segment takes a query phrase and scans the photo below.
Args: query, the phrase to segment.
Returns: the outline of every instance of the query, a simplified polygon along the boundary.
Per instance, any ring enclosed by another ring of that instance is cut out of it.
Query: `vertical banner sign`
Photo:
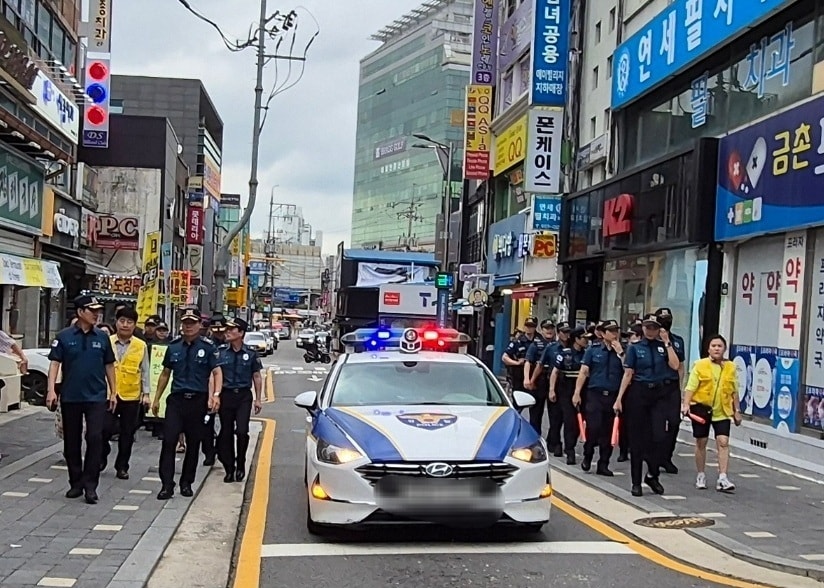
[[[496,76],[498,17],[498,7],[495,0],[475,0],[474,25],[472,44],[472,84],[491,86],[495,84]]]
[[[203,245],[204,233],[204,222],[205,210],[199,207],[189,206],[187,210],[187,224],[186,243],[192,245]]]
[[[803,317],[802,312],[804,293],[804,273],[806,269],[806,231],[799,231],[785,235],[783,270],[779,293],[780,299],[781,319],[778,338],[778,351],[776,359],[775,396],[773,411],[773,427],[788,432],[795,432],[800,398],[800,362],[799,355]]]
[[[157,388],[159,377],[164,368],[163,363],[167,347],[167,342],[154,343],[150,347],[150,388],[153,396]],[[170,374],[167,386],[160,399],[159,404],[160,405],[157,417],[161,419],[165,418],[166,404],[167,398],[171,390],[173,376]]]
[[[532,66],[530,92],[530,103],[534,105],[565,107],[568,64],[569,58],[569,37],[571,0],[535,0],[533,39],[531,50]]]
[[[152,314],[156,314],[159,296],[158,280],[159,276],[160,246],[161,234],[159,230],[147,234],[144,243],[141,286],[137,298],[136,309],[138,313],[138,324],[142,327],[146,319]]]
[[[814,255],[812,277],[813,281],[809,308],[810,312],[807,342],[806,370],[804,392],[803,415],[803,426],[813,427],[819,430],[824,429],[824,230],[819,229],[817,233]]]
[[[466,91],[465,143],[464,179],[486,180],[489,176],[491,143],[492,139],[490,127],[492,118],[492,90],[491,86],[469,85]]]
[[[528,146],[526,158],[526,181],[525,191],[533,193],[543,193],[556,194],[561,193],[561,159],[563,124],[563,110],[530,109],[529,114],[529,121],[527,133],[528,141]]]
[[[101,53],[110,53],[111,45],[110,41],[111,27],[112,22],[111,17],[111,0],[92,0],[91,7],[91,23],[92,30],[88,50],[92,52]]]

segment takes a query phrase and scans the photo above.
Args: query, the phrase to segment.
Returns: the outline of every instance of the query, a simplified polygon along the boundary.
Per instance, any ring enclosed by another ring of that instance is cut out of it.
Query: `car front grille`
[[[518,468],[506,463],[472,462],[442,462],[451,465],[454,471],[446,479],[489,479],[502,486]],[[366,480],[373,484],[387,476],[429,477],[425,471],[426,466],[434,462],[413,462],[369,464],[358,467],[356,471]]]

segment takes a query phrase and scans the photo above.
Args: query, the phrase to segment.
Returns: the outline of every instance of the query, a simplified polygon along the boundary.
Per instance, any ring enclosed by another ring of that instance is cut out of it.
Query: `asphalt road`
[[[282,341],[278,352],[264,363],[274,372],[275,401],[264,405],[262,415],[277,422],[261,553],[260,586],[291,588],[310,586],[314,588],[383,588],[389,586],[415,587],[490,586],[514,588],[542,586],[610,586],[616,588],[661,585],[675,588],[720,586],[664,568],[636,554],[621,544],[612,542],[573,517],[554,508],[551,520],[541,533],[498,529],[470,532],[459,532],[438,528],[384,528],[327,538],[310,535],[306,529],[306,503],[303,482],[303,444],[305,413],[293,405],[293,398],[301,392],[319,388],[325,373],[316,370],[320,364],[306,365],[292,341]]]

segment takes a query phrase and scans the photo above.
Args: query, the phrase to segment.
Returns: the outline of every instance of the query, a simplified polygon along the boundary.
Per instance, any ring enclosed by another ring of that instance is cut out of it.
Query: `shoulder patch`
[[[563,360],[564,356],[563,354],[559,354],[556,356],[556,360],[559,361]]]
[[[54,339],[51,344],[51,347],[56,347],[60,344],[59,343],[58,339]]]

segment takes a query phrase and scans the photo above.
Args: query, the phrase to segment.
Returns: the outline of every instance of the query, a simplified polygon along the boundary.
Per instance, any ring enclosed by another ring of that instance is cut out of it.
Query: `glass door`
[[[636,279],[623,282],[621,312],[619,320],[621,324],[621,328],[624,329],[634,321],[642,317],[644,313],[646,300],[646,280],[640,279]]]

